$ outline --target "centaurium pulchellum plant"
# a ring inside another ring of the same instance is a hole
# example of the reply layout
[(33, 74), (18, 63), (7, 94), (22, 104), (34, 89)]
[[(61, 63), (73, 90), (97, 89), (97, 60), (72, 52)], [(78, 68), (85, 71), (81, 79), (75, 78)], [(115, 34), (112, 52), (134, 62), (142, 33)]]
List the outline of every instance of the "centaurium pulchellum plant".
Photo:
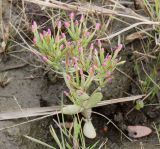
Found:
[[(64, 91), (64, 93), (70, 100), (74, 104), (66, 106), (61, 109), (63, 114), (67, 114), (71, 115), (75, 114), (80, 113), (84, 116), (85, 122), (83, 129), (84, 135), (89, 138), (96, 138), (96, 132), (92, 123), (91, 118), (92, 108), (94, 107), (102, 100), (103, 96), (101, 90), (106, 84), (112, 80), (113, 73), (116, 67), (124, 63), (124, 61), (120, 61), (117, 57), (122, 48), (121, 44), (110, 54), (105, 52), (105, 51), (100, 40), (95, 41), (97, 42), (91, 42), (97, 32), (100, 30), (102, 24), (96, 23), (93, 28), (88, 28), (85, 16), (81, 15), (80, 21), (75, 19), (75, 14), (71, 12), (70, 17), (70, 21), (62, 23), (60, 20), (57, 24), (57, 32), (55, 36), (56, 37), (52, 36), (50, 28), (42, 33), (38, 33), (38, 28), (36, 22), (33, 22), (32, 29), (34, 36), (33, 42), (35, 47), (38, 49), (41, 54), (43, 61), (52, 66), (53, 69), (62, 74), (69, 91)], [(89, 91), (94, 82), (97, 87), (91, 94)], [(62, 32), (62, 26), (66, 27), (66, 33)], [(97, 45), (95, 48), (95, 44)]]

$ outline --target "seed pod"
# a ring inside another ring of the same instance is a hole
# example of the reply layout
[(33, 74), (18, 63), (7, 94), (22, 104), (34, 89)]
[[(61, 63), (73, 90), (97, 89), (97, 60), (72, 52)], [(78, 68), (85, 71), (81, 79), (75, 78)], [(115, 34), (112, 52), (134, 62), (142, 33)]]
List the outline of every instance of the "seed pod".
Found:
[(61, 110), (63, 114), (66, 114), (71, 115), (76, 114), (82, 111), (83, 109), (83, 108), (77, 105), (69, 105), (67, 106), (62, 108)]
[(96, 137), (96, 132), (94, 127), (91, 121), (92, 120), (87, 120), (84, 125), (83, 130), (84, 135), (88, 138), (92, 139)]

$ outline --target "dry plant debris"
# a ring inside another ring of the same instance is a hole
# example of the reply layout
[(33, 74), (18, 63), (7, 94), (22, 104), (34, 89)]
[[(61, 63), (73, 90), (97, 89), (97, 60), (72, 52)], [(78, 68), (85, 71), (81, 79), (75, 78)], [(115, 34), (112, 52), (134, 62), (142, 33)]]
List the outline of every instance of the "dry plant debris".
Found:
[(8, 78), (7, 74), (9, 73), (6, 72), (4, 73), (0, 73), (0, 86), (4, 88), (11, 80), (11, 78)]
[(128, 133), (129, 136), (133, 138), (139, 138), (147, 136), (150, 134), (151, 134), (152, 130), (148, 127), (144, 126), (140, 126), (136, 125), (138, 126), (129, 126), (127, 127)]

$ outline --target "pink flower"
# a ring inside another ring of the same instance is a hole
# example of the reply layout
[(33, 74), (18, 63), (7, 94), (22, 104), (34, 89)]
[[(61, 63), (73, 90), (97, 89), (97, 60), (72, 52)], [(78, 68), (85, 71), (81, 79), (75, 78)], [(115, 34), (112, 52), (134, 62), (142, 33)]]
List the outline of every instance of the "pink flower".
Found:
[(47, 32), (43, 30), (43, 36), (46, 36), (47, 34)]
[(96, 47), (94, 50), (94, 54), (97, 55), (98, 53)]
[(112, 82), (113, 78), (112, 77), (108, 77), (110, 78), (107, 78), (108, 82)]
[(95, 28), (97, 30), (99, 30), (101, 25), (99, 24), (101, 23), (96, 23)]
[(40, 39), (43, 40), (43, 38), (44, 38), (42, 33), (40, 33)]
[(69, 93), (66, 91), (64, 91), (65, 96), (69, 96)]
[(73, 20), (75, 15), (74, 12), (71, 12), (70, 15), (70, 19), (72, 19)]
[(105, 67), (106, 66), (106, 62), (103, 62), (102, 66)]
[(94, 47), (93, 43), (91, 43), (90, 48), (92, 51)]
[(92, 54), (89, 54), (88, 59), (91, 60), (92, 58)]
[(106, 73), (106, 78), (107, 78), (111, 77), (111, 73), (112, 72), (108, 71)]
[(66, 78), (68, 81), (71, 80), (71, 76), (67, 74)]
[(65, 27), (68, 28), (70, 27), (70, 23), (68, 22), (64, 22)]
[(85, 77), (82, 69), (80, 69), (80, 74), (82, 79), (85, 80)]
[(78, 47), (79, 46), (81, 45), (81, 41), (79, 40), (77, 43)]
[(84, 15), (82, 13), (80, 20), (80, 22), (83, 22), (84, 20)]
[(102, 44), (100, 40), (96, 41), (98, 42), (98, 46), (101, 47)]
[(110, 54), (109, 56), (109, 52), (106, 56), (102, 65), (104, 68), (107, 64), (107, 62), (111, 60), (112, 56)]
[(71, 45), (71, 42), (67, 42), (66, 45), (68, 47), (72, 46)]
[(83, 51), (83, 47), (79, 47), (81, 48), (78, 48), (79, 53), (81, 53)]
[(98, 66), (97, 65), (93, 65), (94, 70), (98, 68)]
[(75, 26), (78, 26), (79, 24), (78, 20), (75, 21)]
[(78, 70), (79, 68), (77, 63), (75, 63), (74, 66), (75, 70)]
[(89, 37), (90, 36), (90, 32), (86, 31), (88, 32), (85, 32), (85, 36)]
[(92, 67), (89, 69), (89, 73), (92, 77), (94, 75), (94, 71)]
[(48, 32), (47, 32), (50, 37), (51, 35), (51, 31), (48, 27)]
[(66, 37), (65, 33), (61, 33), (62, 38), (66, 38)]
[(106, 78), (108, 82), (111, 82), (112, 80), (111, 73), (112, 72), (108, 71), (106, 73), (105, 79)]
[(60, 20), (58, 23), (58, 29), (61, 29), (62, 24)]
[(42, 60), (45, 62), (48, 62), (48, 60), (47, 56), (42, 56)]
[(102, 51), (100, 52), (104, 52), (104, 48), (99, 49)]
[(64, 49), (64, 45), (63, 43), (60, 47), (60, 49)]
[(34, 37), (33, 40), (34, 45), (36, 45), (37, 41), (36, 37)]
[(124, 46), (121, 44), (119, 44), (115, 51), (116, 52), (118, 53), (122, 48)]
[(77, 63), (78, 59), (79, 58), (73, 57), (74, 63)]
[(32, 32), (35, 32), (37, 29), (37, 24), (34, 20), (32, 26)]
[(109, 59), (110, 61), (112, 57), (113, 56), (109, 55), (109, 53), (108, 53), (105, 58), (104, 60), (106, 63)]

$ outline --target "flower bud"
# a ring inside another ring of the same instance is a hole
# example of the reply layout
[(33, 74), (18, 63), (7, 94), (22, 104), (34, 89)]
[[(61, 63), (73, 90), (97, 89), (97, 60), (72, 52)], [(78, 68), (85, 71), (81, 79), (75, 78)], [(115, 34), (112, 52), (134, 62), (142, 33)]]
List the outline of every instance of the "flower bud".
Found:
[(97, 55), (98, 53), (97, 49), (95, 48), (94, 50), (94, 54)]
[(86, 31), (88, 32), (85, 32), (85, 36), (88, 37), (90, 36), (90, 32)]
[(62, 24), (61, 21), (58, 21), (58, 29), (61, 29)]
[(80, 74), (82, 79), (85, 80), (85, 78), (82, 68), (80, 70)]
[(71, 76), (67, 74), (66, 78), (69, 82), (71, 80)]
[(78, 70), (79, 68), (77, 63), (75, 63), (74, 66), (75, 70)]
[(102, 51), (100, 52), (104, 52), (104, 48), (99, 49)]
[(75, 26), (78, 26), (79, 24), (78, 20), (75, 21)]
[(40, 33), (40, 39), (43, 40), (43, 38), (44, 38), (42, 33)]
[(43, 30), (43, 36), (45, 37), (47, 34), (47, 32)]
[(62, 44), (61, 46), (60, 44), (60, 49), (64, 49), (64, 44)]
[(51, 35), (51, 31), (48, 27), (48, 32), (47, 32), (50, 37)]
[(94, 48), (94, 47), (93, 43), (91, 43), (90, 48), (92, 51)]
[(42, 56), (42, 60), (45, 62), (48, 62), (48, 60), (47, 56)]
[(32, 32), (35, 32), (37, 29), (37, 24), (34, 20), (32, 26)]
[(77, 63), (78, 59), (77, 57), (73, 57), (74, 63)]
[(101, 29), (100, 28), (100, 23), (96, 23), (95, 28), (97, 30)]
[(68, 28), (70, 27), (70, 23), (68, 22), (64, 22), (65, 27)]
[(69, 93), (66, 91), (64, 91), (65, 96), (69, 96)]
[(100, 40), (96, 41), (98, 42), (98, 46), (101, 47), (102, 44)]
[(36, 45), (37, 41), (36, 37), (34, 37), (33, 40), (34, 45)]
[(62, 38), (66, 38), (66, 37), (65, 33), (61, 33)]
[(83, 47), (79, 47), (81, 48), (78, 48), (79, 53), (81, 53), (83, 51)]
[(121, 44), (119, 44), (115, 51), (117, 53), (122, 49), (123, 45)]
[(71, 12), (70, 15), (70, 19), (72, 19), (73, 20), (75, 15), (74, 12)]
[(82, 13), (80, 20), (81, 24), (84, 20), (84, 15)]

